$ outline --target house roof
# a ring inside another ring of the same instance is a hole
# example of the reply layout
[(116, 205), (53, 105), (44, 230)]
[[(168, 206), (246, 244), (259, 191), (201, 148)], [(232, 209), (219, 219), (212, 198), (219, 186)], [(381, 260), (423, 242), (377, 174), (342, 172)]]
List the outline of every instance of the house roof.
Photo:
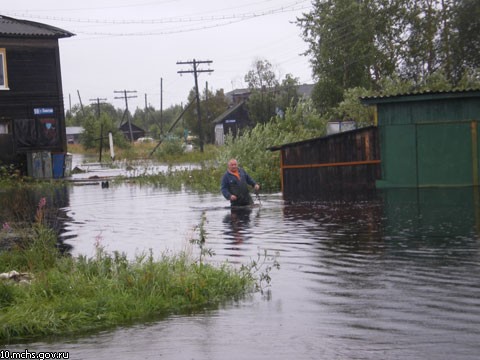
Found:
[(48, 25), (31, 21), (15, 19), (13, 18), (0, 15), (0, 36), (4, 37), (23, 38), (21, 37), (28, 38), (62, 38), (74, 36), (74, 34), (65, 30)]
[[(132, 123), (130, 123), (131, 127), (133, 132), (144, 132), (145, 130), (136, 125)], [(130, 128), (128, 122), (129, 121), (125, 122), (119, 127), (122, 131), (129, 131)]]
[(69, 135), (73, 135), (80, 134), (84, 132), (84, 128), (80, 126), (73, 126), (71, 127), (66, 127), (66, 134)]
[(276, 151), (278, 151), (287, 148), (294, 147), (321, 140), (329, 138), (340, 137), (344, 136), (345, 133), (350, 133), (361, 132), (371, 128), (376, 128), (376, 126), (371, 125), (373, 126), (369, 126), (355, 129), (343, 132), (336, 133), (324, 136), (314, 138), (295, 142), (294, 142), (270, 147), (265, 150)]
[[(310, 97), (315, 85), (313, 84), (301, 84), (297, 86), (297, 92), (299, 96), (308, 98)], [(239, 88), (241, 89), (236, 89), (226, 93), (225, 95), (229, 98), (231, 99), (235, 96), (239, 96), (240, 95), (246, 97), (248, 97), (252, 91), (252, 89), (246, 88)], [(275, 89), (271, 89), (272, 92)]]
[(405, 93), (394, 95), (373, 96), (360, 98), (361, 102), (367, 105), (382, 104), (400, 102), (422, 101), (429, 100), (441, 100), (455, 98), (476, 97), (480, 97), (480, 89), (468, 89), (464, 90), (436, 91), (428, 91)]
[(221, 114), (212, 121), (213, 124), (217, 124), (223, 121), (224, 120), (238, 109), (242, 107), (245, 103), (245, 101), (242, 101), (240, 102), (234, 106), (228, 109)]

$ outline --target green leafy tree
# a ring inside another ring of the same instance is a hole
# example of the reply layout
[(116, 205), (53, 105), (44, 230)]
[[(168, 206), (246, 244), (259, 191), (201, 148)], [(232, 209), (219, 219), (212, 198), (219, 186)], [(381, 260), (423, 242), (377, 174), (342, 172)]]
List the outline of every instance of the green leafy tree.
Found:
[(82, 133), (80, 140), (81, 144), (87, 149), (96, 148), (100, 148), (100, 141), (102, 141), (102, 145), (104, 149), (109, 147), (108, 133), (112, 131), (113, 140), (114, 144), (119, 147), (127, 147), (128, 144), (123, 134), (116, 125), (111, 117), (106, 113), (101, 113), (99, 117), (90, 116), (84, 119), (84, 133)]
[(451, 27), (444, 30), (451, 35), (450, 42), (452, 50), (451, 63), (451, 77), (455, 83), (460, 85), (467, 79), (475, 78), (480, 79), (480, 2), (476, 0), (458, 0), (454, 3), (458, 5), (451, 11)]
[(245, 82), (247, 83), (251, 93), (247, 101), (247, 107), (250, 119), (255, 124), (268, 122), (273, 117), (279, 114), (285, 113), (287, 107), (295, 104), (299, 101), (297, 89), (299, 84), (298, 78), (294, 78), (291, 74), (287, 74), (281, 82), (276, 75), (272, 65), (268, 60), (256, 60), (253, 65), (253, 69), (248, 72), (245, 76)]
[(252, 69), (248, 71), (244, 78), (251, 92), (247, 104), (249, 116), (253, 123), (267, 123), (275, 114), (276, 106), (275, 95), (278, 89), (279, 82), (273, 68), (272, 64), (267, 60), (256, 60), (253, 64)]
[(302, 29), (304, 39), (309, 45), (306, 55), (311, 57), (312, 68), (316, 83), (312, 98), (322, 115), (331, 114), (333, 109), (344, 100), (348, 90), (354, 88), (385, 92), (382, 88), (385, 79), (398, 77), (404, 86), (405, 82), (412, 82), (413, 90), (424, 89), (443, 89), (465, 86), (466, 82), (479, 77), (480, 55), (480, 2), (471, 0), (315, 0), (311, 11), (297, 19), (297, 23)]
[(316, 0), (313, 4), (313, 10), (302, 18), (298, 19), (298, 23), (303, 29), (303, 38), (309, 44), (308, 55), (313, 56), (311, 61), (313, 72), (318, 81), (313, 96), (320, 111), (324, 112), (329, 108), (336, 105), (343, 99), (343, 91), (348, 88), (360, 86), (366, 88), (371, 88), (376, 78), (385, 72), (385, 67), (392, 67), (386, 57), (381, 54), (375, 46), (375, 36), (383, 34), (382, 29), (377, 29), (380, 25), (375, 22), (375, 9), (370, 1), (345, 0), (331, 1)]
[[(214, 143), (214, 129), (212, 121), (221, 114), (228, 108), (228, 103), (224, 93), (223, 89), (217, 90), (214, 93), (206, 88), (200, 96), (200, 106), (202, 126), (202, 131), (204, 139), (204, 143)], [(199, 136), (199, 130), (197, 112), (195, 89), (192, 89), (188, 97), (189, 103), (194, 103), (185, 114), (185, 129), (187, 129), (189, 133), (195, 136)]]

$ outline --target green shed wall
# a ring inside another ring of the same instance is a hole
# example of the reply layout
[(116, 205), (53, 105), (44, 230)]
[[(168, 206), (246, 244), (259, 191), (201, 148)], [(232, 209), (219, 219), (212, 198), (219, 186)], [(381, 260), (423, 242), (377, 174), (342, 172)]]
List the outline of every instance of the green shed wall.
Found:
[(480, 92), (474, 92), (462, 93), (456, 92), (451, 94), (413, 95), (378, 100), (377, 107), (380, 148), (382, 162), (381, 173), (381, 180), (377, 181), (377, 187), (381, 188), (392, 187), (423, 187), (466, 186), (479, 185), (480, 151), (479, 137), (480, 129)]

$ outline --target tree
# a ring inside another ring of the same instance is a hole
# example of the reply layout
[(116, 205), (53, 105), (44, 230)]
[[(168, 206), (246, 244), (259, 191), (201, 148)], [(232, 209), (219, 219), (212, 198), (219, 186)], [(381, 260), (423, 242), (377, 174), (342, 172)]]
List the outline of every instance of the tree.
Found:
[(360, 87), (369, 90), (382, 92), (382, 83), (384, 79), (397, 77), (402, 81), (411, 81), (416, 89), (423, 88), (429, 84), (437, 88), (445, 88), (443, 81), (451, 88), (464, 84), (466, 80), (480, 76), (480, 2), (471, 0), (315, 0), (311, 11), (296, 21), (303, 31), (303, 37), (309, 46), (306, 55), (311, 57), (312, 70), (317, 82), (312, 97), (321, 113), (326, 114), (342, 102), (348, 89)]
[(451, 63), (451, 77), (455, 83), (459, 83), (466, 77), (476, 77), (480, 79), (480, 2), (476, 0), (458, 0), (456, 8), (452, 10), (451, 43), (452, 50)]
[[(205, 143), (214, 143), (214, 129), (212, 123), (213, 120), (227, 109), (228, 109), (228, 104), (223, 89), (217, 90), (214, 92), (206, 88), (200, 96), (200, 107), (202, 124), (201, 125)], [(196, 106), (192, 106), (184, 115), (185, 121), (185, 129), (195, 136), (199, 136), (197, 110)], [(188, 99), (189, 103), (195, 103), (196, 97), (195, 89), (193, 88), (190, 92)]]
[(375, 79), (385, 72), (384, 68), (392, 65), (380, 54), (375, 46), (375, 36), (384, 33), (383, 29), (379, 29), (381, 24), (376, 23), (374, 15), (376, 9), (372, 7), (370, 1), (345, 0), (329, 1), (316, 0), (312, 11), (296, 21), (303, 29), (303, 38), (310, 45), (307, 54), (312, 56), (313, 73), (318, 80), (314, 94), (315, 99), (320, 111), (324, 112), (329, 108), (339, 103), (343, 98), (343, 91), (351, 87), (360, 86), (366, 88), (371, 88)]
[(291, 74), (287, 74), (284, 79), (280, 82), (275, 72), (271, 63), (267, 60), (256, 60), (253, 65), (253, 69), (248, 72), (244, 78), (250, 90), (250, 95), (246, 103), (250, 118), (254, 124), (261, 123), (265, 123), (271, 120), (271, 118), (279, 114), (285, 113), (287, 107), (294, 105), (298, 102), (298, 94), (297, 90), (299, 83), (298, 78), (294, 78)]
[(81, 136), (80, 141), (83, 146), (87, 149), (100, 148), (100, 141), (102, 141), (102, 147), (105, 149), (109, 147), (108, 133), (112, 132), (114, 144), (119, 147), (126, 147), (128, 144), (124, 136), (109, 114), (105, 113), (101, 113), (99, 117), (90, 115), (85, 118), (83, 123), (84, 131)]

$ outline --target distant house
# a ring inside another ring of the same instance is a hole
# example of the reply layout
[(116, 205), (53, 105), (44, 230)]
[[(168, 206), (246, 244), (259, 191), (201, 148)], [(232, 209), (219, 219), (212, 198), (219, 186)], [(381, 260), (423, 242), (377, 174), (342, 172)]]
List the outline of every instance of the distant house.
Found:
[[(242, 128), (249, 127), (253, 125), (248, 113), (246, 103), (251, 93), (251, 89), (245, 88), (247, 89), (237, 89), (230, 92), (226, 93), (226, 97), (231, 105), (227, 110), (215, 119), (213, 121), (215, 136), (215, 143), (218, 145), (223, 145), (225, 134), (232, 133), (235, 137)], [(305, 99), (310, 97), (314, 86), (309, 84), (303, 84), (298, 86), (297, 91), (299, 97)]]
[(251, 121), (248, 114), (245, 101), (241, 101), (241, 102), (237, 104), (232, 106), (214, 120), (213, 123), (215, 127), (215, 145), (223, 145), (224, 143), (225, 135), (230, 133), (234, 136), (237, 136), (238, 132), (243, 128), (247, 127), (251, 125)]
[[(67, 145), (58, 39), (74, 36), (71, 32), (47, 25), (30, 21), (16, 19), (0, 15), (0, 162), (18, 164), (26, 171), (28, 161), (33, 153), (43, 152), (43, 159), (48, 162), (49, 156), (55, 154), (66, 154)], [(47, 169), (50, 164), (45, 163)]]
[(84, 132), (84, 128), (80, 126), (74, 126), (72, 127), (66, 127), (66, 131), (67, 141), (68, 144), (77, 144), (79, 143), (81, 134)]
[[(241, 89), (236, 89), (226, 93), (225, 95), (230, 103), (235, 104), (248, 100), (251, 93), (251, 89), (247, 88)], [(302, 84), (297, 86), (297, 90), (298, 96), (305, 99), (310, 98), (313, 90), (314, 86), (313, 84)]]
[(145, 130), (133, 124), (134, 123), (125, 122), (124, 124), (120, 126), (120, 129), (123, 133), (126, 139), (132, 141), (136, 141), (140, 138), (145, 137)]

